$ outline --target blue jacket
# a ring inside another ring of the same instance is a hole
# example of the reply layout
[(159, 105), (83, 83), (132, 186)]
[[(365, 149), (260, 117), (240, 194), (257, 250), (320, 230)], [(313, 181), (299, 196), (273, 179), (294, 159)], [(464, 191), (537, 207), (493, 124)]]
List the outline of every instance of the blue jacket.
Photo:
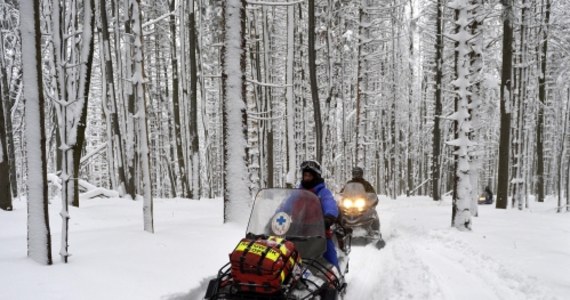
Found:
[[(331, 191), (327, 189), (324, 182), (317, 185), (311, 189), (307, 189), (316, 194), (319, 198), (321, 202), (321, 206), (324, 216), (331, 216), (337, 218), (339, 214), (337, 204), (333, 196)], [(329, 238), (325, 239), (327, 244), (325, 253), (323, 255), (324, 258), (340, 270), (339, 265), (338, 258), (334, 242)], [(304, 189), (301, 184), (298, 188)]]
[[(314, 193), (318, 196), (321, 202), (322, 211), (324, 216), (338, 217), (339, 213), (337, 205), (332, 193), (326, 186), (324, 182), (317, 185), (311, 189), (307, 189)], [(299, 188), (304, 189), (301, 185)]]

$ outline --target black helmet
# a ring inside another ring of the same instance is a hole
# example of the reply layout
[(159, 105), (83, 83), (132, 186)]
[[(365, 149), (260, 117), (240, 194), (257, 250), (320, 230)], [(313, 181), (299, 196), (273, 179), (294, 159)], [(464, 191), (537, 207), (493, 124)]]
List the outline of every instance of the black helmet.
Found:
[(352, 170), (352, 177), (355, 178), (361, 178), (363, 177), (363, 173), (364, 173), (363, 169), (359, 167), (354, 167)]
[(318, 176), (321, 176), (321, 168), (320, 164), (316, 161), (312, 160), (308, 160), (301, 163), (300, 168), (302, 172), (308, 171), (313, 173)]

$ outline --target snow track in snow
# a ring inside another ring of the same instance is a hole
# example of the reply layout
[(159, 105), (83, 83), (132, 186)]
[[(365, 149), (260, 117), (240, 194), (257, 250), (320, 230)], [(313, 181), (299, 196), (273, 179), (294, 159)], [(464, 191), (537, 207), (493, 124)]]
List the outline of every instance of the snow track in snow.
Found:
[(382, 250), (378, 250), (371, 245), (364, 247), (353, 247), (350, 256), (350, 271), (347, 275), (348, 288), (345, 299), (391, 299), (487, 299), (558, 299), (547, 294), (545, 289), (536, 284), (539, 280), (525, 276), (516, 270), (510, 269), (488, 256), (475, 250), (468, 244), (461, 240), (461, 236), (471, 232), (461, 232), (453, 228), (426, 228), (424, 222), (417, 222), (418, 226), (413, 226), (416, 219), (408, 220), (406, 216), (388, 208), (383, 213), (381, 209), (382, 230), (387, 244)]
[(428, 266), (421, 260), (414, 247), (409, 245), (413, 243), (408, 237), (398, 237), (392, 238), (386, 237), (387, 245), (380, 251), (371, 245), (364, 247), (353, 247), (351, 252), (350, 271), (347, 275), (348, 287), (345, 299), (440, 299), (441, 292), (434, 278), (429, 275)]

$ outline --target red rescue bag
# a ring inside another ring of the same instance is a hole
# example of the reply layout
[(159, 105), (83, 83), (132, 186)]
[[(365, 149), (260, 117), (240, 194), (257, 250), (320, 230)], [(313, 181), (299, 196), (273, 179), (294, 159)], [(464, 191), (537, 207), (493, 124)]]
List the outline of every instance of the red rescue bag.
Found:
[(234, 282), (240, 291), (267, 294), (273, 294), (281, 291), (284, 285), (294, 282), (300, 277), (300, 268), (299, 264), (301, 260), (293, 243), (282, 238), (271, 236), (267, 239), (259, 239), (255, 240), (243, 238), (230, 255), (231, 273)]

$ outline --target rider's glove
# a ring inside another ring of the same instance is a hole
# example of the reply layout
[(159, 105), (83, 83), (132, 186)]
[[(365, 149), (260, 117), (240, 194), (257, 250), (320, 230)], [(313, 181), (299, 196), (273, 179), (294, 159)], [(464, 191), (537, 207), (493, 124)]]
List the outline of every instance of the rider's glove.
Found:
[(337, 219), (336, 217), (328, 215), (326, 215), (325, 218), (325, 227), (327, 230), (330, 229), (333, 224), (336, 223)]

